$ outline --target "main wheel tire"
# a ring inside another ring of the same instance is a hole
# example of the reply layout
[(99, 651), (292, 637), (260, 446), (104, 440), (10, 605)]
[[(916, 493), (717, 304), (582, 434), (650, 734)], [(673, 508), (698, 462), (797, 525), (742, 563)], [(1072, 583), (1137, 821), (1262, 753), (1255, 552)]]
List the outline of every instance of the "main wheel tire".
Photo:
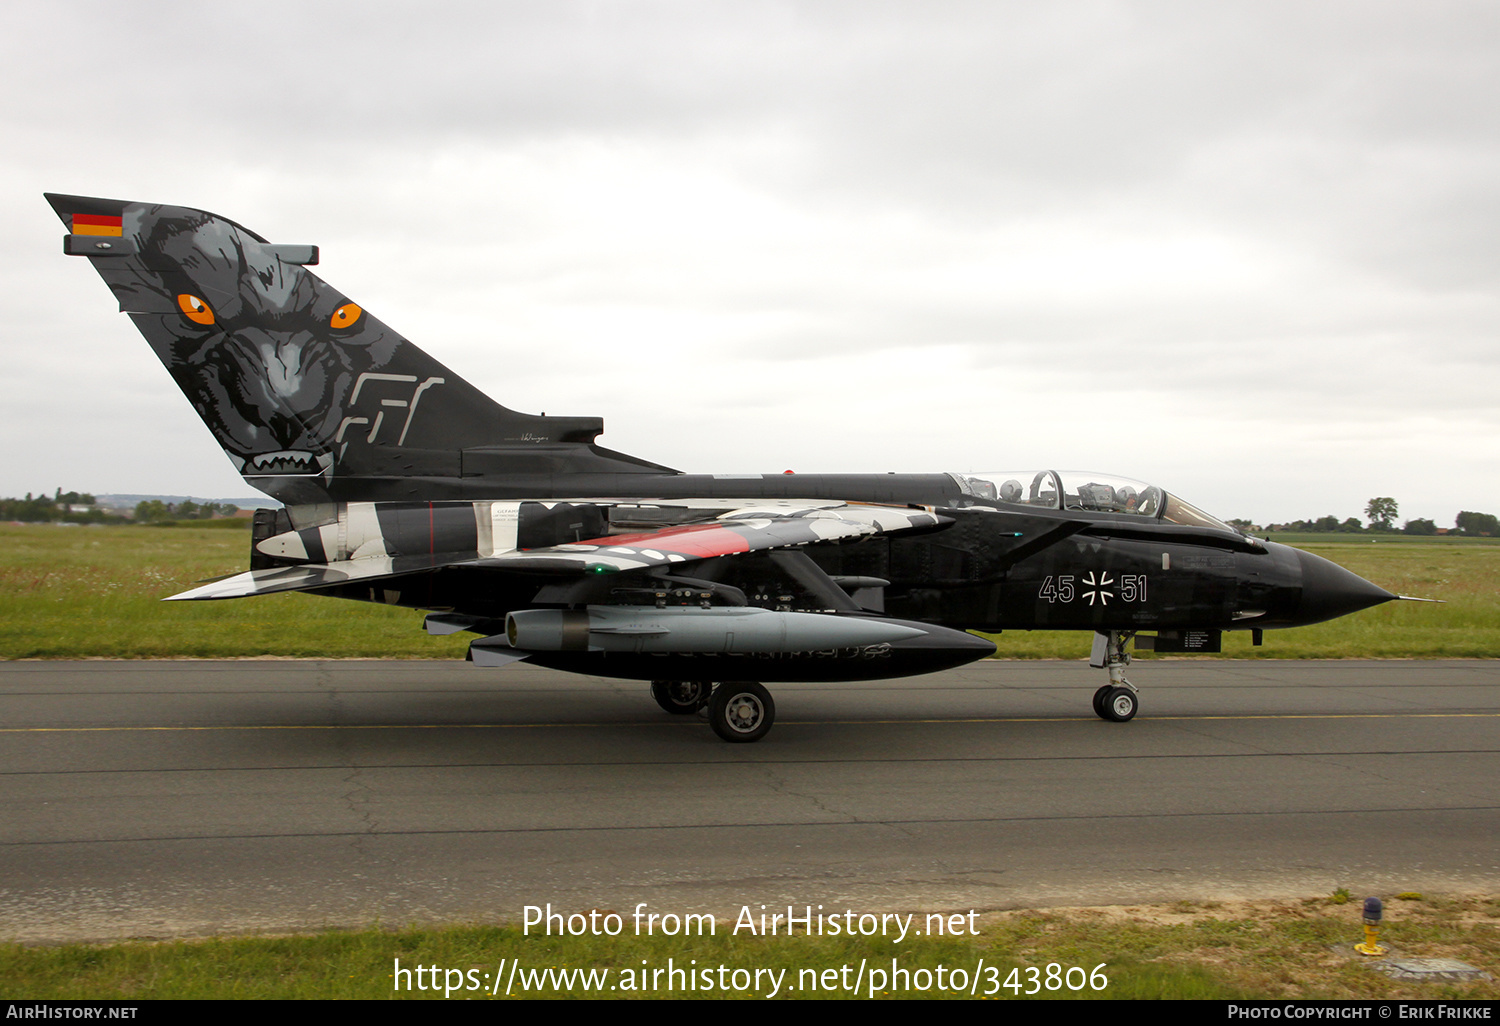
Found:
[(709, 722), (715, 733), (723, 740), (733, 743), (757, 742), (768, 733), (774, 723), (775, 713), (774, 703), (768, 691), (758, 683), (750, 682), (728, 683), (721, 683), (714, 692), (709, 705)]
[(1111, 688), (1103, 703), (1103, 715), (1105, 719), (1115, 722), (1127, 722), (1135, 717), (1138, 707), (1138, 701), (1135, 692), (1128, 688), (1122, 687)]
[(1109, 719), (1105, 710), (1105, 702), (1109, 693), (1114, 686), (1110, 684), (1106, 684), (1097, 689), (1092, 698), (1092, 708), (1096, 715), (1103, 719)]
[(713, 682), (701, 681), (652, 681), (651, 692), (654, 699), (663, 710), (674, 715), (687, 715), (698, 711), (709, 703), (713, 690)]

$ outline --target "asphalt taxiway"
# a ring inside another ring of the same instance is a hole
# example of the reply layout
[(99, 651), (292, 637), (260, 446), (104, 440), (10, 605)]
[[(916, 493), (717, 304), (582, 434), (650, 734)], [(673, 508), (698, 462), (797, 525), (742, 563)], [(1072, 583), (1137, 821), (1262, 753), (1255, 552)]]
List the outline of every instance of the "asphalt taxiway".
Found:
[(743, 905), (929, 911), (1209, 898), (1453, 890), (1500, 891), (1500, 661), (1154, 661), (1133, 666), (1142, 714), (1128, 725), (1096, 720), (1088, 699), (1104, 675), (1079, 662), (988, 661), (925, 677), (869, 684), (775, 685), (778, 725), (760, 744), (724, 745), (699, 718), (663, 714), (640, 683), (571, 676), (522, 665), (497, 672), (460, 663), (252, 660), (0, 663), (0, 939), (43, 941), (421, 922), (520, 920), (523, 906), (733, 914)]

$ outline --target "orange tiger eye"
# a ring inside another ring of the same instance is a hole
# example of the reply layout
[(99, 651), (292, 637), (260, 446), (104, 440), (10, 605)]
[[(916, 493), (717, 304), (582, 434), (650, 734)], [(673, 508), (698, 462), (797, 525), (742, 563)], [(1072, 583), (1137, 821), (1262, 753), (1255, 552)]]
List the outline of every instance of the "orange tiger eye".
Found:
[(351, 302), (342, 305), (335, 310), (330, 319), (330, 328), (348, 328), (354, 325), (362, 315), (362, 308)]
[(212, 309), (200, 297), (189, 294), (178, 294), (177, 303), (181, 311), (189, 320), (202, 325), (211, 325), (215, 323), (215, 319)]

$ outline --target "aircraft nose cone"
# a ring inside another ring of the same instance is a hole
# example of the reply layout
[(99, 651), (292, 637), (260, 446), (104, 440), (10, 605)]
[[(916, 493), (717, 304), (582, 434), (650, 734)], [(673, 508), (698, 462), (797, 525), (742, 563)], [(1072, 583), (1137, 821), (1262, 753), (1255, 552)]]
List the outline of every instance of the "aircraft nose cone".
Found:
[(1301, 568), (1301, 597), (1295, 616), (1296, 621), (1303, 625), (1325, 621), (1396, 599), (1395, 595), (1326, 559), (1299, 549), (1295, 553)]

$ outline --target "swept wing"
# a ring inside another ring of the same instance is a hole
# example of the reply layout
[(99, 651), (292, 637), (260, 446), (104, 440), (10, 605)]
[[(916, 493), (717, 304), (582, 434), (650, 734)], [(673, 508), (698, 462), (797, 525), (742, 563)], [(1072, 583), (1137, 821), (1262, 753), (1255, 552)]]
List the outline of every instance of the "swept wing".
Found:
[[(334, 528), (345, 533), (344, 550), (376, 552), (351, 558), (258, 569), (202, 585), (174, 596), (170, 600), (209, 600), (311, 590), (350, 583), (369, 582), (450, 567), (472, 567), (500, 572), (577, 575), (645, 570), (698, 560), (941, 527), (952, 522), (930, 511), (887, 506), (822, 502), (818, 503), (738, 506), (721, 513), (706, 508), (702, 521), (531, 548), (511, 548), (482, 555), (474, 549), (444, 551), (437, 536), (431, 539), (432, 552), (391, 555), (385, 538), (348, 540), (349, 525), (362, 520), (345, 512)], [(307, 551), (305, 544), (287, 534), (262, 542), (263, 549)], [(477, 519), (493, 514), (494, 503), (475, 503)]]

